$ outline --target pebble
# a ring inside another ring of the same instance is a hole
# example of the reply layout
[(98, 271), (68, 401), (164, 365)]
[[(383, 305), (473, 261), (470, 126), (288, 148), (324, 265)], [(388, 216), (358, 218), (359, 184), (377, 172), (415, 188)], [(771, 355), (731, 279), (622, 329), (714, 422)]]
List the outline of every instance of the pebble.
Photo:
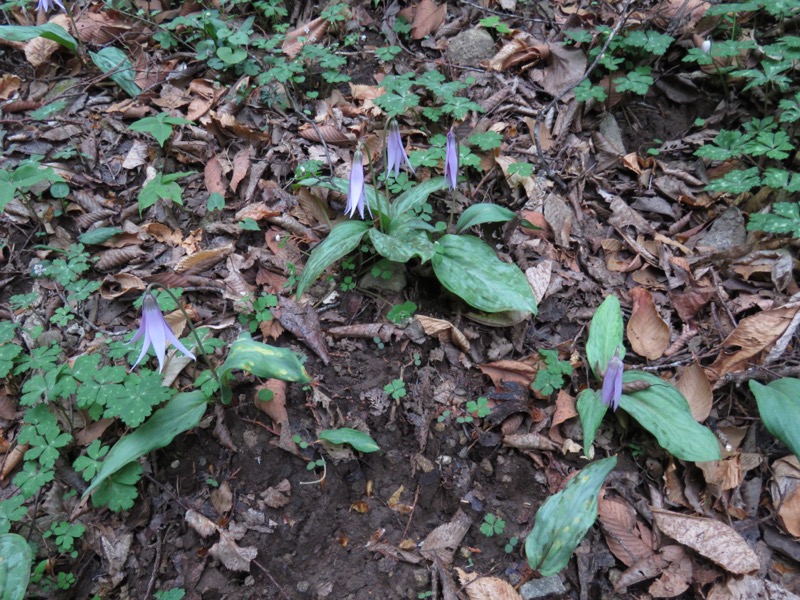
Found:
[(302, 593), (306, 593), (309, 589), (311, 584), (307, 581), (303, 580), (296, 584), (296, 588), (298, 592)]
[(531, 600), (551, 597), (562, 597), (566, 590), (558, 574), (543, 578), (529, 581), (520, 588), (520, 594), (524, 600)]
[(485, 457), (480, 463), (480, 468), (483, 473), (488, 476), (492, 476), (494, 473), (494, 468), (490, 460)]

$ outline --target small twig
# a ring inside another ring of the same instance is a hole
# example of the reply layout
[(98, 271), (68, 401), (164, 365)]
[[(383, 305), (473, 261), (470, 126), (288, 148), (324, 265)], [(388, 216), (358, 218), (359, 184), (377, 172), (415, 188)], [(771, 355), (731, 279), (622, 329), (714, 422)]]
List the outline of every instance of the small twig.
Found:
[(419, 485), (417, 485), (415, 493), (414, 500), (410, 514), (405, 528), (402, 535), (401, 539), (406, 539), (407, 534), (409, 529), (414, 515), (418, 500), (420, 491)]
[(273, 577), (266, 568), (257, 561), (253, 559), (252, 563), (256, 565), (270, 580), (275, 586), (283, 597), (287, 600), (291, 600), (291, 599)]
[[(161, 559), (164, 537), (160, 530), (157, 534), (156, 554), (151, 575), (146, 592), (143, 599), (147, 600), (151, 597), (159, 569)], [(168, 526), (167, 533), (169, 531), (172, 525)]]

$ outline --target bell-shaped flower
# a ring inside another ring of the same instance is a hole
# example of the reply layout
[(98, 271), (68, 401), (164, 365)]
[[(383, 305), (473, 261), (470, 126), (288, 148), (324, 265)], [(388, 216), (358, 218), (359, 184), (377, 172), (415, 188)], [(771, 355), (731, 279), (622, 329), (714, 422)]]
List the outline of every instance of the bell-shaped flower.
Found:
[(624, 364), (618, 353), (616, 353), (610, 360), (604, 375), (601, 396), (602, 403), (615, 411), (618, 407), (622, 392)]
[(62, 11), (66, 12), (66, 8), (60, 0), (38, 0), (36, 10), (41, 13), (47, 14), (57, 5)]
[(398, 176), (401, 167), (405, 164), (412, 174), (416, 172), (410, 162), (404, 147), (397, 122), (393, 120), (389, 124), (389, 129), (386, 140), (386, 163), (387, 175), (393, 173), (394, 177)]
[(345, 213), (348, 217), (352, 218), (357, 210), (361, 219), (364, 219), (364, 207), (366, 206), (371, 217), (372, 215), (371, 210), (366, 200), (364, 176), (364, 168), (362, 162), (362, 153), (359, 148), (354, 154), (351, 169)]
[(451, 190), (456, 188), (458, 180), (459, 156), (457, 140), (454, 132), (451, 128), (447, 135), (444, 176), (445, 180)]
[(141, 323), (139, 328), (129, 343), (135, 342), (143, 337), (144, 341), (141, 352), (132, 369), (136, 367), (143, 359), (151, 346), (156, 354), (159, 365), (159, 372), (163, 371), (167, 340), (187, 357), (196, 360), (195, 354), (191, 353), (176, 337), (160, 311), (156, 298), (148, 291), (144, 297)]

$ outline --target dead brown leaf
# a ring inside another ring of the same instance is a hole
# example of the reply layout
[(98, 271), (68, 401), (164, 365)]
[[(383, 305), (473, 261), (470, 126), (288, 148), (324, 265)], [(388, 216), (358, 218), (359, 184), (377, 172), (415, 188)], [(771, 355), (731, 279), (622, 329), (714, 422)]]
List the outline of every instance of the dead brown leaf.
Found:
[(234, 252), (234, 244), (229, 244), (216, 248), (204, 250), (197, 252), (178, 261), (174, 268), (176, 272), (189, 274), (198, 274), (206, 271), (224, 260)]
[(637, 519), (635, 509), (627, 502), (619, 497), (599, 497), (598, 504), (598, 515), (609, 550), (624, 564), (629, 567), (642, 560), (654, 554), (654, 542), (652, 532), (646, 525)]
[(530, 68), (548, 59), (550, 55), (549, 45), (540, 42), (527, 32), (518, 31), (511, 40), (505, 42), (503, 46), (488, 62), (487, 66), (490, 70), (499, 71), (505, 71), (514, 66), (520, 66), (524, 68)]
[(282, 508), (283, 507), (290, 503), (291, 485), (288, 479), (284, 479), (275, 486), (269, 487), (260, 494), (267, 506), (274, 509)]
[(444, 22), (447, 12), (447, 4), (437, 5), (431, 0), (422, 0), (416, 7), (414, 18), (411, 29), (411, 39), (420, 40), (436, 30)]
[(458, 567), (455, 569), (461, 584), (465, 589), (469, 600), (522, 600), (522, 598), (512, 585), (505, 581), (495, 577), (479, 577), (477, 573), (467, 573)]
[(788, 533), (795, 537), (800, 537), (800, 462), (796, 456), (791, 455), (777, 460), (772, 463), (773, 479), (771, 490), (773, 504), (777, 509), (779, 520)]
[[(39, 36), (28, 41), (24, 47), (24, 52), (27, 60), (33, 67), (38, 67), (48, 62), (50, 58), (61, 46), (56, 42)], [(49, 22), (60, 26), (68, 32), (75, 32), (71, 27), (70, 18), (66, 14), (60, 13), (51, 18)]]
[(101, 297), (107, 300), (112, 300), (129, 294), (133, 294), (144, 290), (146, 286), (145, 282), (138, 277), (127, 273), (120, 273), (115, 275), (108, 275), (104, 278), (100, 288), (100, 293)]
[(554, 43), (549, 46), (550, 55), (548, 65), (541, 69), (535, 69), (531, 71), (531, 78), (537, 83), (541, 85), (548, 94), (554, 97), (576, 85), (582, 78), (587, 66), (587, 59), (582, 50), (570, 49), (559, 43)]
[(690, 516), (659, 509), (653, 509), (654, 522), (663, 533), (695, 551), (734, 574), (744, 574), (757, 572), (760, 566), (760, 562), (758, 556), (735, 530), (726, 524), (709, 518)]
[(420, 553), (427, 559), (432, 561), (438, 558), (447, 566), (451, 565), (456, 551), (472, 523), (472, 518), (459, 509), (451, 521), (435, 528), (420, 545)]
[(504, 360), (478, 365), (482, 372), (490, 378), (496, 387), (501, 387), (503, 381), (512, 381), (520, 384), (526, 387), (530, 386), (534, 380), (539, 367), (539, 360), (538, 355), (532, 355), (518, 361), (514, 360)]
[(696, 362), (681, 369), (676, 385), (678, 389), (688, 401), (693, 418), (702, 423), (709, 416), (713, 400), (713, 392), (705, 370)]
[(233, 505), (233, 494), (230, 485), (226, 480), (220, 484), (220, 486), (211, 492), (210, 497), (212, 504), (217, 512), (217, 514), (221, 516), (229, 513)]
[(273, 309), (274, 315), (284, 328), (296, 336), (317, 354), (326, 366), (329, 362), (329, 357), (325, 340), (320, 327), (319, 316), (312, 305), (301, 305), (288, 297), (280, 296), (279, 301), (279, 309)]
[(194, 510), (191, 509), (186, 512), (184, 519), (190, 527), (202, 537), (207, 537), (215, 533), (218, 529), (217, 525), (212, 521), (206, 517)]
[(719, 355), (715, 362), (706, 370), (710, 381), (717, 382), (725, 373), (740, 371), (760, 362), (763, 352), (770, 350), (774, 344), (778, 341), (795, 318), (800, 310), (800, 301), (795, 300), (779, 308), (765, 310), (741, 320), (735, 330), (722, 342)]
[(633, 303), (633, 310), (626, 329), (629, 341), (634, 352), (651, 360), (655, 360), (661, 357), (669, 345), (670, 337), (670, 330), (668, 325), (661, 317), (656, 307), (650, 292), (643, 287), (635, 287), (631, 292)]
[(250, 564), (256, 557), (259, 551), (254, 547), (241, 547), (236, 542), (228, 533), (221, 531), (219, 541), (212, 546), (209, 550), (209, 554), (218, 560), (226, 567), (231, 570), (241, 572), (250, 572)]
[(434, 318), (422, 315), (417, 315), (413, 318), (422, 328), (426, 335), (435, 336), (442, 342), (451, 342), (465, 353), (470, 351), (470, 346), (469, 342), (462, 332), (448, 321)]
[(284, 42), (282, 46), (282, 51), (290, 57), (293, 58), (299, 54), (305, 42), (301, 42), (299, 38), (304, 38), (307, 42), (312, 43), (321, 42), (323, 37), (327, 32), (329, 24), (328, 20), (322, 17), (318, 17), (309, 22), (286, 34)]
[(252, 146), (249, 146), (236, 153), (233, 160), (233, 172), (230, 183), (230, 187), (233, 192), (237, 191), (238, 186), (247, 174), (250, 166), (252, 155), (254, 150)]
[(211, 193), (218, 193), (224, 196), (226, 191), (226, 187), (223, 177), (223, 169), (217, 156), (213, 156), (206, 164), (204, 170), (204, 179), (207, 190)]

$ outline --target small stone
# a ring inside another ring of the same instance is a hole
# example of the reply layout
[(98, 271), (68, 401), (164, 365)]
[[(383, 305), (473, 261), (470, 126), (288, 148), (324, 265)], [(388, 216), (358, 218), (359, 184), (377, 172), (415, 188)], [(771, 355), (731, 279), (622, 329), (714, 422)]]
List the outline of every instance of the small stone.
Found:
[(257, 432), (249, 430), (245, 430), (243, 434), (243, 440), (246, 446), (251, 449), (259, 445), (259, 436)]
[(489, 459), (485, 458), (480, 462), (480, 468), (483, 473), (488, 476), (492, 476), (494, 473), (494, 468)]
[(306, 593), (309, 589), (311, 584), (307, 581), (303, 580), (296, 584), (296, 588), (298, 592), (302, 593)]
[(180, 461), (176, 459), (170, 464), (170, 468), (174, 470), (178, 469), (180, 465)]
[(491, 35), (484, 28), (473, 28), (460, 33), (450, 40), (447, 51), (448, 56), (450, 61), (458, 65), (463, 65), (477, 67), (481, 61), (490, 59), (495, 53), (495, 42)]
[(524, 600), (542, 599), (550, 597), (560, 597), (567, 592), (558, 574), (550, 576), (535, 580), (532, 580), (523, 585), (520, 590), (520, 594)]
[(250, 587), (248, 586), (253, 586), (255, 583), (255, 578), (252, 576), (247, 576), (244, 581), (244, 585)]
[(426, 569), (417, 569), (413, 571), (413, 575), (415, 583), (418, 587), (424, 588), (430, 586), (431, 577), (429, 571)]

